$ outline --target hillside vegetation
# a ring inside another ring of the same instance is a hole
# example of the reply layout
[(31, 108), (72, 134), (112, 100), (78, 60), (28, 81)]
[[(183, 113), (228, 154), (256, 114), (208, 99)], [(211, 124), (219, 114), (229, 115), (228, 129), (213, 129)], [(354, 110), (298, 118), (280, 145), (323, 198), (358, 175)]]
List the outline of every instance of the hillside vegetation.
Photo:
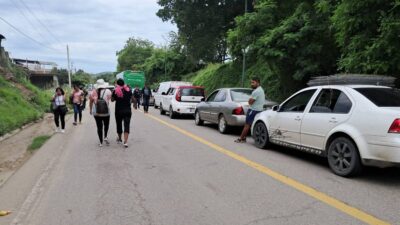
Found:
[[(33, 86), (30, 82), (26, 80), (26, 74), (22, 69), (13, 67), (6, 69), (0, 69), (0, 136), (1, 136), (28, 123), (41, 118), (43, 115), (49, 108), (50, 93)], [(6, 75), (13, 75), (10, 79), (6, 79)]]

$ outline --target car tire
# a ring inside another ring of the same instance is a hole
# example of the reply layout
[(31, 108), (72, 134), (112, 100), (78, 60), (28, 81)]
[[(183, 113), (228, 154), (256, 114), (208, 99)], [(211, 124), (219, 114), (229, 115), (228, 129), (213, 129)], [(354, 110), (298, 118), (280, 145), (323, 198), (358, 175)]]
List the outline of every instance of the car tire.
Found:
[(158, 106), (154, 104), (154, 108), (156, 109), (160, 108)]
[(199, 111), (196, 111), (195, 114), (195, 123), (197, 126), (201, 126), (204, 125), (204, 121), (202, 120), (201, 119)]
[(328, 162), (331, 169), (335, 174), (341, 176), (345, 177), (349, 177), (354, 176), (360, 173), (362, 169), (362, 166), (358, 150), (354, 142), (350, 139), (346, 137), (338, 137), (331, 142), (328, 148), (327, 153)]
[(162, 104), (160, 104), (160, 115), (165, 115), (166, 113), (163, 109)]
[(268, 130), (266, 126), (263, 122), (257, 122), (254, 127), (253, 130), (253, 137), (256, 147), (263, 149), (267, 148), (270, 143), (269, 141), (269, 137)]
[(224, 115), (220, 115), (219, 117), (218, 124), (218, 129), (221, 134), (225, 134), (228, 133), (229, 127), (225, 118)]
[(175, 119), (176, 118), (176, 114), (173, 110), (172, 106), (170, 106), (169, 113), (170, 120), (171, 119)]

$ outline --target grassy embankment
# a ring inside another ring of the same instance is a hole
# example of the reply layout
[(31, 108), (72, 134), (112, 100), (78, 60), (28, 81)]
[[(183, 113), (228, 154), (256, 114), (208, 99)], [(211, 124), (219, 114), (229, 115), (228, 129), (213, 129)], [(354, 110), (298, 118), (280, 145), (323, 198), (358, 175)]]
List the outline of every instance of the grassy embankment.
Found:
[[(213, 90), (224, 87), (241, 87), (242, 71), (242, 66), (238, 63), (234, 63), (230, 63), (220, 64), (210, 64), (205, 68), (194, 73), (189, 74), (183, 77), (184, 79), (192, 82), (196, 85), (203, 86), (205, 87), (207, 93), (210, 94)], [(244, 87), (250, 87), (250, 78), (254, 76), (258, 76), (261, 80), (262, 87), (265, 89), (267, 97), (272, 100), (278, 101), (288, 96), (280, 90), (280, 86), (278, 81), (276, 78), (268, 76), (268, 71), (265, 65), (258, 65), (256, 64), (246, 70), (246, 74), (244, 78)]]
[(22, 70), (14, 68), (13, 71), (17, 81), (9, 81), (4, 78), (4, 74), (0, 74), (0, 136), (1, 136), (28, 123), (41, 118), (45, 112), (49, 110), (50, 92), (42, 90), (34, 86), (24, 78), (24, 73)]

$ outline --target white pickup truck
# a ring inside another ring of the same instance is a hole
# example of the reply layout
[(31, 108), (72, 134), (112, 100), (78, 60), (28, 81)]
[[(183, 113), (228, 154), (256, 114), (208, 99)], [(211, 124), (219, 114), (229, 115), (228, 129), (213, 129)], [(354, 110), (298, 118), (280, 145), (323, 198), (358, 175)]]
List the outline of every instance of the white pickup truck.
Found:
[(175, 118), (178, 115), (194, 115), (196, 108), (197, 104), (204, 100), (205, 96), (205, 92), (203, 87), (197, 86), (181, 86), (177, 87), (171, 87), (166, 94), (165, 92), (161, 97), (160, 110), (160, 114), (163, 115), (168, 112), (171, 119)]

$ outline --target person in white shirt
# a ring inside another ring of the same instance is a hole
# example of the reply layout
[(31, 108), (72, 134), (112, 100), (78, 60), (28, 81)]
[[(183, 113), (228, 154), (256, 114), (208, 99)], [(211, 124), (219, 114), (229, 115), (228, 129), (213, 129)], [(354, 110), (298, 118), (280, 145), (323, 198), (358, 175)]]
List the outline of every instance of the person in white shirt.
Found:
[(108, 86), (103, 79), (98, 79), (95, 85), (95, 89), (92, 92), (90, 96), (90, 101), (89, 105), (90, 109), (90, 114), (94, 116), (96, 123), (98, 136), (100, 141), (99, 146), (102, 147), (104, 141), (106, 145), (109, 145), (108, 134), (110, 119), (110, 113), (109, 104), (111, 99), (112, 93), (107, 87)]
[[(65, 131), (65, 117), (67, 110), (65, 98), (65, 94), (64, 90), (60, 87), (59, 87), (55, 89), (55, 94), (52, 99), (53, 109), (54, 116), (54, 120), (56, 127), (56, 132), (59, 132), (64, 133)], [(60, 121), (61, 123), (61, 130), (60, 127)]]

